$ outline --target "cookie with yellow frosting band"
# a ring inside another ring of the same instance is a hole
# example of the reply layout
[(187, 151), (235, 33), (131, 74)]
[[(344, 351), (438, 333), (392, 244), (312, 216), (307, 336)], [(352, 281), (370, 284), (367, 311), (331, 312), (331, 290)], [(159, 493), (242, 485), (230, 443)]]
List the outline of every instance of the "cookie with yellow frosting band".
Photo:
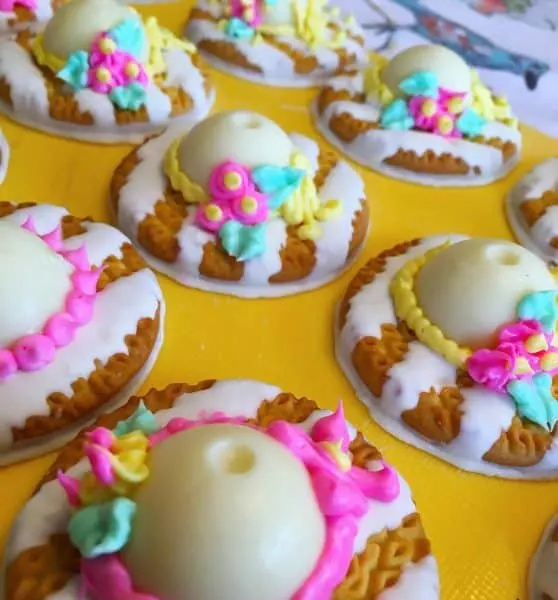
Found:
[(341, 367), (375, 420), (394, 436), (465, 470), (506, 478), (529, 479), (558, 478), (557, 422), (558, 342), (555, 336), (558, 287), (545, 262), (523, 247), (507, 241), (444, 235), (404, 242), (370, 260), (352, 280), (338, 308), (336, 327), (336, 353)]
[(135, 10), (115, 0), (70, 0), (58, 9), (41, 33), (21, 32), (16, 39), (0, 40), (0, 111), (16, 121), (51, 134), (101, 143), (136, 143), (176, 122), (196, 121), (208, 113), (213, 102), (214, 94), (197, 50), (191, 43), (179, 39), (158, 24), (154, 18), (143, 19)]
[(316, 98), (312, 110), (316, 127), (327, 139), (355, 161), (373, 170), (393, 178), (436, 187), (483, 186), (503, 177), (516, 165), (520, 155), (522, 138), (517, 122), (505, 98), (496, 95), (481, 82), (476, 72), (470, 68), (461, 57), (445, 47), (434, 45), (425, 45), (410, 48), (396, 55), (390, 60), (377, 58), (371, 65), (361, 69), (349, 69), (326, 82)]
[(190, 385), (177, 383), (130, 400), (122, 409), (106, 414), (64, 448), (15, 522), (5, 553), (3, 600), (38, 599), (78, 600), (85, 590), (89, 600), (187, 598), (199, 600), (297, 600), (310, 597), (337, 600), (367, 600), (385, 595), (394, 600), (408, 600), (413, 594), (425, 600), (440, 600), (437, 566), (407, 483), (383, 459), (380, 452), (345, 420), (342, 405), (334, 412), (319, 409), (314, 401), (296, 397), (273, 386), (250, 380), (224, 380)]
[(353, 169), (334, 154), (321, 149), (315, 141), (297, 134), (288, 134), (266, 117), (248, 110), (217, 113), (189, 129), (170, 129), (161, 136), (151, 139), (128, 155), (116, 170), (111, 183), (111, 202), (117, 225), (135, 241), (147, 260), (155, 269), (188, 286), (209, 291), (253, 298), (290, 295), (316, 288), (336, 278), (355, 258), (367, 235), (369, 220), (363, 180)]
[(16, 204), (4, 202), (0, 204), (0, 301), (0, 465), (26, 459), (60, 447), (102, 411), (119, 405), (137, 390), (151, 369), (162, 343), (165, 306), (161, 291), (154, 274), (124, 235), (112, 226), (70, 216), (64, 208), (51, 205)]
[(545, 530), (542, 536), (537, 549), (532, 559), (530, 566), (528, 585), (528, 589), (529, 593), (528, 600), (558, 600), (558, 517), (554, 517)]
[(363, 31), (352, 16), (341, 14), (339, 9), (331, 7), (327, 0), (198, 0), (190, 12), (185, 30), (187, 37), (193, 41), (211, 64), (226, 73), (261, 84), (280, 87), (311, 87), (321, 84), (345, 67), (364, 64), (367, 56)]
[(517, 240), (524, 246), (537, 253), (548, 262), (558, 263), (558, 158), (553, 157), (546, 160), (536, 166), (513, 187), (506, 198), (506, 211), (509, 224)]

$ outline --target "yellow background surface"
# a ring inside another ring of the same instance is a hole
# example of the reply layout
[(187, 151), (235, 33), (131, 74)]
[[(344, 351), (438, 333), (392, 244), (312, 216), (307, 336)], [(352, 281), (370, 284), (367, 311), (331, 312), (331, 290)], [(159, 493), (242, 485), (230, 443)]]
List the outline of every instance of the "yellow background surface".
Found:
[[(143, 390), (179, 381), (195, 382), (208, 378), (252, 378), (272, 383), (300, 395), (306, 395), (331, 409), (342, 398), (348, 418), (372, 440), (410, 483), (440, 566), (443, 600), (527, 600), (525, 585), (528, 563), (546, 523), (558, 509), (558, 483), (511, 482), (464, 473), (391, 437), (372, 422), (345, 379), (333, 356), (332, 324), (334, 305), (361, 264), (372, 255), (403, 240), (434, 233), (453, 233), (511, 238), (503, 210), (503, 196), (512, 184), (538, 161), (558, 152), (558, 142), (524, 127), (524, 158), (515, 172), (504, 181), (481, 189), (438, 190), (401, 183), (359, 169), (366, 182), (372, 225), (367, 246), (359, 261), (339, 281), (314, 292), (284, 299), (248, 301), (190, 290), (160, 276), (168, 307), (165, 344), (154, 369)], [(65, 205), (74, 215), (108, 221), (107, 197), (111, 174), (130, 147), (105, 147), (53, 138), (25, 129), (2, 118), (1, 125), (13, 152), (7, 178), (0, 190), (0, 200), (44, 202)], [(316, 91), (285, 91), (257, 86), (214, 72), (217, 97), (215, 110), (248, 108), (266, 114), (288, 130), (316, 136), (306, 107)], [(13, 520), (54, 455), (0, 470), (0, 548), (4, 545)], [(142, 13), (156, 15), (162, 23), (178, 33), (184, 23), (189, 2), (142, 8)], [(25, 401), (19, 398), (3, 398), (4, 403)]]

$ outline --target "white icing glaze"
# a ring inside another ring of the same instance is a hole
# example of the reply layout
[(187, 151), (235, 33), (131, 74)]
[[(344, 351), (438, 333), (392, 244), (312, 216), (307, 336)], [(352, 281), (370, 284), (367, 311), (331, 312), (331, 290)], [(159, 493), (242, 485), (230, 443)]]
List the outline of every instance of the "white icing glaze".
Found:
[[(343, 215), (323, 224), (323, 236), (316, 241), (316, 266), (314, 272), (302, 281), (290, 284), (269, 284), (267, 280), (281, 269), (279, 252), (287, 240), (286, 223), (279, 218), (270, 221), (267, 230), (267, 251), (261, 256), (245, 263), (243, 279), (237, 283), (220, 282), (206, 279), (199, 275), (199, 266), (203, 257), (203, 246), (214, 238), (212, 234), (203, 231), (194, 225), (194, 209), (190, 212), (177, 236), (180, 248), (180, 253), (175, 263), (166, 263), (143, 251), (145, 257), (153, 267), (185, 285), (214, 292), (226, 293), (244, 297), (272, 297), (289, 295), (316, 288), (336, 278), (347, 265), (346, 258), (353, 231), (352, 226), (353, 215), (361, 208), (361, 199), (365, 198), (364, 185), (360, 177), (347, 163), (340, 161), (329, 175), (320, 192), (322, 201), (337, 199), (343, 202)], [(117, 219), (118, 225), (127, 236), (137, 242), (138, 225), (162, 197), (166, 188), (166, 182), (162, 169), (164, 153), (172, 141), (184, 134), (186, 130), (172, 127), (162, 135), (149, 141), (139, 149), (138, 154), (140, 161), (128, 177), (127, 182), (120, 191)], [(293, 133), (291, 137), (296, 147), (309, 157), (317, 169), (318, 145), (313, 140)]]
[(10, 148), (6, 139), (0, 129), (0, 184), (2, 184), (7, 174), (8, 166), (10, 159)]
[(93, 125), (80, 125), (50, 118), (46, 84), (41, 71), (35, 63), (31, 54), (13, 40), (0, 40), (0, 74), (10, 86), (13, 107), (0, 102), (0, 111), (24, 125), (56, 135), (102, 143), (142, 142), (145, 136), (158, 132), (172, 123), (186, 123), (195, 122), (208, 114), (214, 100), (213, 90), (209, 95), (205, 92), (203, 75), (193, 63), (189, 53), (175, 49), (163, 53), (168, 70), (162, 85), (181, 87), (192, 98), (193, 106), (189, 112), (178, 117), (171, 117), (171, 100), (154, 84), (148, 85), (146, 109), (149, 117), (149, 122), (120, 125), (116, 122), (115, 109), (107, 96), (87, 90), (78, 91), (74, 96), (81, 111), (90, 113), (94, 121)]
[(544, 532), (530, 565), (528, 588), (529, 595), (528, 600), (543, 600), (543, 594), (547, 594), (551, 598), (558, 598), (558, 542), (552, 540), (553, 533), (558, 527), (558, 517), (554, 517)]
[(558, 158), (549, 158), (538, 165), (529, 172), (515, 185), (506, 198), (506, 211), (509, 224), (515, 236), (520, 243), (532, 251), (537, 253), (547, 261), (558, 261), (558, 250), (549, 244), (558, 235), (558, 206), (550, 206), (542, 216), (531, 226), (527, 224), (521, 212), (521, 205), (528, 200), (541, 198), (545, 192), (550, 191), (558, 192)]
[[(518, 151), (514, 157), (505, 162), (500, 150), (487, 145), (475, 143), (462, 139), (446, 139), (441, 136), (418, 131), (402, 131), (379, 129), (373, 129), (360, 134), (351, 142), (344, 142), (330, 129), (329, 124), (332, 117), (347, 113), (358, 119), (377, 121), (380, 115), (380, 107), (377, 102), (370, 99), (364, 104), (345, 100), (332, 102), (320, 116), (314, 103), (312, 111), (316, 126), (328, 141), (340, 149), (348, 156), (364, 166), (397, 179), (428, 185), (442, 187), (450, 186), (455, 187), (486, 185), (505, 176), (516, 165), (521, 149), (521, 133), (515, 129), (496, 122), (487, 123), (482, 135), (488, 138), (495, 137), (515, 143)], [(414, 172), (384, 164), (385, 159), (395, 154), (399, 149), (413, 151), (420, 156), (430, 149), (437, 154), (450, 153), (454, 156), (462, 159), (471, 166), (471, 171), (466, 175), (434, 175)], [(362, 73), (351, 76), (334, 77), (326, 84), (337, 90), (347, 89), (354, 93), (365, 93), (365, 88)], [(481, 170), (480, 174), (473, 173), (472, 168), (478, 166)]]
[(534, 466), (522, 468), (503, 467), (483, 461), (483, 456), (509, 427), (516, 410), (511, 399), (478, 385), (460, 390), (464, 400), (460, 407), (463, 412), (459, 436), (449, 444), (439, 445), (421, 437), (418, 433), (407, 427), (400, 414), (417, 406), (421, 392), (439, 391), (445, 386), (456, 385), (456, 368), (418, 341), (412, 341), (403, 360), (391, 367), (380, 397), (374, 396), (361, 380), (352, 363), (352, 352), (358, 341), (367, 336), (379, 337), (381, 324), (397, 324), (389, 290), (390, 280), (406, 262), (447, 241), (455, 242), (466, 239), (462, 236), (448, 235), (423, 238), (417, 246), (410, 248), (406, 254), (387, 258), (385, 271), (360, 290), (351, 300), (345, 323), (341, 331), (336, 325), (336, 353), (339, 362), (361, 401), (366, 404), (375, 420), (391, 434), (409, 444), (432, 454), (465, 470), (507, 478), (528, 479), (550, 479), (558, 476), (558, 448), (550, 451), (543, 461)]
[(18, 19), (14, 11), (5, 12), (0, 12), (0, 36), (7, 36), (26, 29), (30, 29), (33, 33), (40, 31), (51, 17), (53, 13), (52, 0), (36, 0), (36, 8), (32, 11), (34, 15), (34, 21), (13, 20)]
[[(157, 423), (162, 426), (175, 417), (197, 418), (203, 410), (208, 414), (218, 411), (223, 411), (232, 416), (254, 417), (262, 401), (272, 399), (282, 391), (278, 388), (258, 382), (246, 380), (217, 381), (210, 389), (183, 395), (176, 400), (173, 408), (155, 413)], [(38, 491), (25, 506), (14, 524), (6, 550), (6, 565), (24, 551), (46, 542), (51, 535), (65, 531), (70, 514), (66, 500), (57, 482), (49, 482)], [(358, 553), (365, 548), (366, 540), (385, 529), (398, 527), (406, 516), (416, 512), (409, 487), (401, 478), (401, 491), (399, 497), (391, 503), (369, 501), (369, 510), (360, 522), (358, 534), (354, 546), (354, 552)], [(435, 559), (430, 555), (418, 563), (406, 567), (398, 583), (380, 596), (389, 600), (408, 600), (409, 586), (413, 585), (414, 597), (421, 600), (439, 600), (438, 575)], [(63, 590), (48, 596), (48, 600), (79, 600), (79, 580), (75, 577)], [(67, 472), (75, 477), (84, 473), (87, 468), (87, 463), (83, 460)], [(308, 421), (300, 424), (307, 432), (319, 416), (312, 415)], [(320, 417), (331, 412), (320, 411)], [(2, 600), (4, 591), (2, 587), (0, 594)], [(350, 426), (353, 436), (357, 433)]]
[[(297, 74), (294, 69), (294, 62), (287, 55), (264, 40), (255, 44), (247, 40), (232, 40), (221, 30), (216, 22), (205, 19), (190, 18), (186, 27), (186, 36), (197, 44), (203, 40), (219, 42), (231, 42), (249, 63), (260, 68), (262, 73), (256, 72), (225, 62), (206, 52), (204, 56), (213, 66), (238, 77), (266, 85), (286, 87), (310, 87), (324, 82), (339, 68), (339, 58), (333, 49), (325, 47), (310, 49), (304, 41), (293, 37), (277, 36), (278, 41), (287, 43), (294, 49), (301, 50), (307, 55), (316, 57), (319, 67), (309, 74)], [(344, 47), (348, 53), (356, 55), (358, 63), (363, 64), (366, 60), (366, 50), (353, 39), (347, 38)], [(347, 25), (343, 16), (332, 16), (331, 22), (355, 36), (364, 36), (362, 29), (357, 24)], [(219, 5), (209, 0), (198, 0), (195, 6), (216, 16), (222, 16), (222, 10)]]
[[(110, 284), (97, 296), (93, 321), (78, 330), (74, 341), (66, 347), (58, 350), (53, 362), (40, 371), (28, 373), (18, 373), (0, 384), (0, 411), (0, 464), (4, 464), (22, 456), (30, 456), (45, 451), (45, 447), (52, 447), (62, 443), (69, 432), (64, 430), (48, 439), (40, 439), (27, 443), (13, 443), (11, 428), (24, 426), (26, 419), (32, 415), (49, 415), (47, 398), (51, 393), (58, 392), (71, 396), (73, 382), (81, 378), (87, 378), (96, 366), (96, 360), (105, 363), (112, 355), (127, 351), (125, 337), (136, 332), (138, 322), (143, 318), (154, 317), (160, 306), (160, 337), (146, 366), (123, 392), (132, 393), (140, 385), (154, 361), (160, 347), (164, 318), (164, 306), (161, 291), (154, 275), (149, 269), (143, 269), (127, 277), (122, 278)], [(74, 249), (85, 243), (91, 262), (99, 264), (110, 255), (121, 256), (120, 247), (128, 240), (117, 230), (102, 223), (84, 223), (87, 232), (69, 239), (65, 244), (66, 249)], [(20, 210), (2, 220), (19, 224), (31, 215), (40, 234), (50, 231), (67, 211), (59, 207), (44, 205)], [(6, 401), (18, 397), (18, 402)], [(122, 400), (121, 394), (113, 400)]]

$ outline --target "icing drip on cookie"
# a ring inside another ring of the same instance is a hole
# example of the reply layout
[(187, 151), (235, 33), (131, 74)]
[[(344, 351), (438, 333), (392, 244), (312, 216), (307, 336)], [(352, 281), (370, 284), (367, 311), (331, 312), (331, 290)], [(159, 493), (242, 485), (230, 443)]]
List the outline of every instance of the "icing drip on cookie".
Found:
[(341, 206), (337, 199), (322, 204), (315, 187), (309, 161), (305, 155), (294, 147), (289, 137), (273, 122), (260, 115), (242, 111), (218, 114), (200, 123), (188, 134), (171, 145), (165, 157), (165, 170), (174, 188), (182, 193), (187, 201), (198, 204), (195, 220), (199, 227), (218, 236), (225, 251), (239, 261), (246, 261), (261, 255), (266, 251), (266, 225), (270, 218), (282, 218), (288, 225), (297, 226), (297, 235), (302, 239), (315, 240), (321, 236), (319, 221), (326, 221), (340, 214)]
[[(353, 467), (348, 449), (349, 434), (341, 406), (334, 414), (317, 420), (309, 434), (298, 426), (279, 420), (264, 428), (247, 424), (244, 418), (231, 418), (223, 413), (203, 414), (197, 419), (173, 418), (161, 429), (142, 404), (135, 415), (112, 431), (100, 428), (91, 432), (85, 449), (91, 468), (79, 481), (60, 472), (58, 478), (75, 510), (69, 524), (70, 539), (82, 554), (81, 577), (84, 592), (94, 600), (156, 600), (163, 597), (178, 597), (246, 599), (301, 600), (329, 597), (345, 576), (351, 561), (360, 519), (365, 515), (372, 500), (389, 503), (399, 496), (399, 478), (384, 462), (376, 472)], [(167, 560), (171, 547), (177, 561)], [(247, 509), (250, 516), (250, 530), (246, 529)]]
[(97, 283), (102, 269), (91, 269), (84, 246), (76, 250), (65, 251), (62, 241), (61, 226), (40, 237), (36, 232), (33, 222), (29, 217), (21, 229), (12, 225), (0, 224), (2, 242), (8, 245), (4, 248), (0, 244), (0, 253), (5, 254), (2, 260), (2, 269), (7, 271), (8, 276), (14, 267), (18, 269), (19, 259), (14, 253), (25, 256), (26, 263), (21, 266), (24, 271), (12, 274), (18, 278), (14, 288), (5, 288), (4, 297), (0, 299), (1, 312), (8, 320), (2, 328), (0, 352), (0, 382), (7, 379), (20, 371), (28, 372), (41, 370), (54, 360), (57, 348), (62, 348), (70, 344), (79, 328), (91, 321), (97, 292)]

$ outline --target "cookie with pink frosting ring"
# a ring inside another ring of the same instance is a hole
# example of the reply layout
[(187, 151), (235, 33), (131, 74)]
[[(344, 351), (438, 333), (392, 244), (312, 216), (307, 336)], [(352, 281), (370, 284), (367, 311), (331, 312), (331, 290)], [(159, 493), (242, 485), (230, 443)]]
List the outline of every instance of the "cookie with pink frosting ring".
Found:
[(64, 208), (50, 205), (13, 204), (0, 202), (0, 275), (5, 284), (0, 288), (0, 401), (0, 464), (6, 464), (38, 455), (61, 445), (103, 409), (117, 405), (137, 389), (151, 369), (162, 343), (164, 303), (156, 278), (126, 237), (110, 226), (71, 216)]
[(439, 599), (438, 571), (407, 484), (382, 458), (380, 452), (344, 420), (342, 405), (334, 412), (319, 410), (315, 403), (254, 380), (205, 381), (197, 385), (173, 384), (160, 391), (154, 390), (105, 416), (65, 447), (16, 521), (6, 550), (3, 600), (15, 600), (23, 590), (38, 590), (27, 595), (28, 600), (51, 597), (60, 600), (77, 600), (84, 591), (91, 600), (180, 598), (244, 600), (299, 600), (316, 598), (365, 600), (382, 596), (389, 589), (389, 598), (407, 600), (412, 592), (427, 600)]

